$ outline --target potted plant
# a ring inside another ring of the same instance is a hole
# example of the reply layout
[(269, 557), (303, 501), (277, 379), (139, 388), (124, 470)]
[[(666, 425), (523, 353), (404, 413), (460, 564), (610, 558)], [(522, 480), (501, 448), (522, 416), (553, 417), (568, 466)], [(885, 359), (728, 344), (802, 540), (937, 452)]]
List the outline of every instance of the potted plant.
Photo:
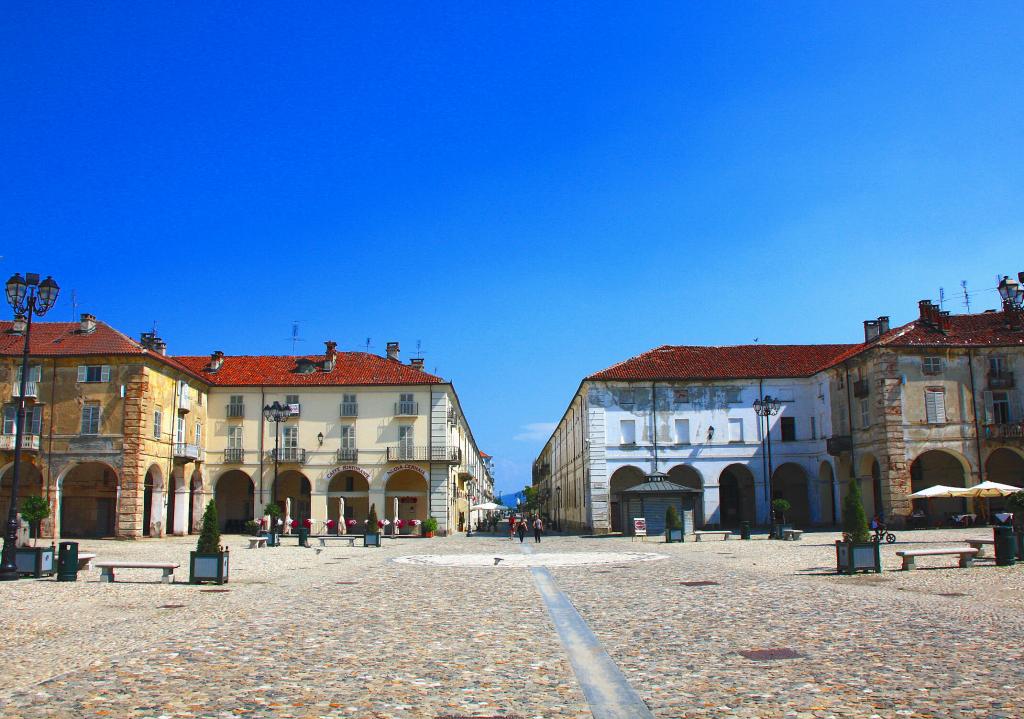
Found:
[(777, 498), (771, 502), (771, 507), (773, 512), (774, 518), (772, 525), (772, 538), (777, 539), (783, 539), (785, 530), (794, 528), (792, 526), (785, 523), (785, 513), (791, 509), (791, 504), (788, 500), (781, 498)]
[(419, 528), (422, 524), (421, 520), (415, 519), (409, 520), (410, 530), (410, 534), (415, 534)]
[(278, 538), (278, 521), (281, 517), (282, 511), (278, 504), (273, 502), (267, 504), (264, 509), (264, 515), (269, 518), (269, 526), (266, 531), (267, 533), (267, 547), (279, 545)]
[(422, 527), (423, 535), (428, 538), (432, 538), (437, 530), (438, 528), (438, 523), (436, 519), (432, 517), (430, 517), (422, 522)]
[(15, 552), (15, 561), (17, 570), (20, 574), (33, 576), (37, 578), (51, 575), (56, 571), (55, 558), (55, 549), (52, 545), (47, 547), (36, 547), (36, 541), (40, 533), (40, 525), (42, 520), (50, 516), (50, 510), (49, 503), (40, 496), (28, 496), (23, 501), (20, 514), (22, 519), (29, 524), (30, 535), (32, 539), (32, 547), (16, 547)]
[(854, 480), (843, 502), (843, 540), (836, 540), (837, 573), (853, 574), (859, 571), (868, 571), (881, 572), (880, 543), (871, 540), (858, 481)]
[(207, 505), (202, 518), (202, 527), (196, 550), (190, 553), (190, 583), (212, 582), (223, 584), (228, 582), (229, 574), (229, 551), (220, 545), (220, 534), (215, 501), (211, 500)]
[(357, 521), (351, 518), (346, 520), (345, 519), (345, 523), (348, 533), (352, 533), (357, 525)]
[(684, 542), (683, 526), (675, 506), (670, 505), (666, 510), (665, 527), (666, 525), (665, 536), (666, 543), (671, 543), (676, 542), (680, 543)]
[(364, 547), (381, 547), (381, 530), (383, 527), (383, 522), (378, 519), (375, 504), (371, 504), (369, 515), (366, 524), (366, 530), (364, 536)]
[(261, 529), (261, 524), (255, 520), (249, 520), (245, 522), (244, 528), (245, 534), (252, 536), (259, 536)]

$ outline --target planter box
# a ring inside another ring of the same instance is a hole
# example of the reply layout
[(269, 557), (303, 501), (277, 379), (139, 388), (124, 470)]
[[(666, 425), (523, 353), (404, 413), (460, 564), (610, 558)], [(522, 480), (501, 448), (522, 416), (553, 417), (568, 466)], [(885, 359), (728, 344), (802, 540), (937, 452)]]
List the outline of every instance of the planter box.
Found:
[(795, 528), (793, 524), (789, 523), (772, 523), (771, 536), (772, 539), (784, 539), (784, 534), (786, 530), (790, 530)]
[(875, 542), (860, 543), (844, 542), (836, 540), (837, 573), (846, 574), (853, 574), (859, 571), (871, 571), (881, 573), (880, 544)]
[(15, 562), (18, 573), (23, 576), (31, 576), (37, 578), (45, 576), (52, 576), (56, 570), (54, 546), (49, 547), (23, 547), (15, 549)]
[(678, 529), (666, 529), (665, 534), (665, 539), (666, 543), (684, 543), (684, 530), (680, 528)]
[(227, 583), (229, 578), (229, 551), (213, 553), (200, 553), (193, 550), (190, 554), (190, 583), (195, 584), (203, 582), (213, 582), (219, 584)]
[(364, 547), (381, 547), (381, 534), (378, 532), (373, 533), (367, 532), (364, 536)]

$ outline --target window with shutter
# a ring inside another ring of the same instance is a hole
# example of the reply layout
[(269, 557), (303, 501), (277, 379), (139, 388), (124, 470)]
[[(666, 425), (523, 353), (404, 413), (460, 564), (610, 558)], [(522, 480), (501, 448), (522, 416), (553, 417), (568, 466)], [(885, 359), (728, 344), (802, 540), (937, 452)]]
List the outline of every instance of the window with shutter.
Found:
[(635, 420), (620, 420), (620, 426), (621, 444), (626, 445), (631, 445), (636, 443), (635, 424)]
[(196, 423), (194, 430), (194, 442), (197, 446), (201, 445), (201, 424)]
[(228, 441), (228, 449), (242, 449), (243, 446), (242, 441), (242, 427), (237, 425), (229, 426)]
[(82, 407), (81, 424), (81, 434), (86, 435), (90, 435), (99, 434), (101, 408), (98, 403), (87, 403)]
[(31, 409), (30, 426), (30, 434), (39, 436), (41, 434), (42, 416), (42, 406), (36, 405)]
[(992, 401), (992, 414), (994, 423), (999, 424), (1007, 424), (1011, 422), (1010, 400), (1008, 392), (999, 391), (991, 393)]
[(162, 426), (162, 410), (158, 408), (154, 411), (153, 424), (153, 438), (158, 440), (161, 438)]
[(927, 389), (925, 393), (926, 421), (931, 424), (942, 424), (946, 422), (945, 404), (944, 397), (944, 390), (940, 389)]
[(77, 381), (80, 383), (86, 382), (87, 374), (87, 366), (78, 366), (77, 370)]
[(399, 443), (402, 450), (406, 452), (411, 452), (414, 446), (414, 427), (411, 425), (401, 425), (399, 428)]
[(865, 399), (860, 400), (860, 420), (862, 429), (868, 429), (870, 426), (870, 409), (869, 400)]
[(16, 422), (17, 408), (13, 406), (5, 406), (3, 410), (3, 422), (2, 433), (5, 435), (11, 435), (16, 434)]
[(176, 418), (175, 437), (175, 442), (180, 444), (184, 443), (185, 430), (184, 423), (184, 419), (180, 417)]
[(343, 425), (341, 428), (341, 449), (355, 449), (355, 427), (350, 425)]

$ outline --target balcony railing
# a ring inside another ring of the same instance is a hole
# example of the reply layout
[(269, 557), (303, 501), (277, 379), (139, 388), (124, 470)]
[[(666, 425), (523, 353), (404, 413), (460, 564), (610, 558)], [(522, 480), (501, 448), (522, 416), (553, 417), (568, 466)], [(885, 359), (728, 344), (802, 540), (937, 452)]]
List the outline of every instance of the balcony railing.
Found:
[(339, 414), (342, 417), (358, 417), (358, 402), (341, 402)]
[[(34, 381), (26, 381), (25, 398), (38, 398), (38, 383)], [(16, 380), (13, 385), (12, 390), (12, 397), (20, 397), (20, 380)]]
[(993, 424), (985, 426), (985, 439), (999, 441), (1013, 440), (1017, 441), (1024, 440), (1024, 422)]
[(226, 416), (229, 418), (244, 418), (245, 414), (244, 408), (244, 404), (237, 404), (229, 403), (226, 407)]
[(337, 450), (336, 461), (339, 463), (354, 463), (358, 462), (358, 449), (354, 448), (342, 448)]
[(189, 412), (191, 409), (191, 401), (190, 396), (186, 393), (179, 393), (178, 400), (178, 408), (177, 408), (179, 412)]
[(401, 401), (396, 403), (395, 404), (395, 416), (415, 416), (419, 414), (418, 406), (418, 402)]
[(205, 460), (205, 450), (196, 444), (175, 442), (173, 448), (173, 453), (176, 458), (184, 458), (194, 460)]
[(1002, 372), (1000, 373), (990, 373), (988, 376), (988, 383), (989, 389), (996, 390), (1011, 389), (1015, 387), (1014, 372)]
[(290, 448), (286, 447), (278, 450), (271, 450), (270, 455), (272, 460), (276, 456), (279, 462), (286, 463), (295, 463), (304, 464), (306, 461), (306, 450), (301, 448)]
[(244, 464), (245, 460), (245, 450), (240, 448), (229, 448), (224, 450), (224, 464)]
[[(25, 434), (22, 439), (22, 450), (38, 451), (40, 446), (40, 439), (39, 435)], [(13, 451), (16, 445), (16, 435), (11, 434), (9, 435), (0, 435), (0, 450), (9, 450)]]
[(404, 461), (425, 461), (458, 464), (461, 460), (461, 450), (456, 447), (435, 447), (401, 445), (387, 447), (387, 461), (391, 462)]
[(826, 438), (826, 449), (828, 454), (832, 456), (837, 456), (844, 452), (848, 452), (852, 450), (852, 439), (850, 435), (839, 435)]
[(448, 408), (447, 416), (447, 420), (449, 425), (453, 427), (457, 425), (457, 415), (454, 407)]
[(866, 398), (869, 394), (869, 384), (867, 380), (858, 380), (854, 382), (853, 391), (854, 396), (858, 398)]

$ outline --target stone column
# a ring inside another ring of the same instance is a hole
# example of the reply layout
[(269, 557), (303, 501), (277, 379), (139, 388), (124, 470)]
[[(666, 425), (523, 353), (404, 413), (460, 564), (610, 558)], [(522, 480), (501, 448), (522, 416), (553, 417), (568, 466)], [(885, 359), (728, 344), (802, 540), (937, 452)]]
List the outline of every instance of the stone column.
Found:
[(720, 512), (720, 485), (715, 484), (713, 485), (705, 485), (703, 489), (703, 516), (705, 524), (720, 525), (721, 521)]
[(122, 443), (122, 466), (116, 511), (117, 515), (115, 531), (118, 537), (140, 538), (143, 534), (142, 524), (145, 472), (144, 459), (142, 455), (143, 444), (142, 435), (144, 412), (144, 400), (149, 388), (149, 382), (146, 370), (140, 368), (127, 382), (123, 401), (124, 423), (124, 431)]
[(327, 497), (326, 493), (320, 492), (312, 492), (310, 496), (310, 518), (315, 529), (318, 522), (321, 526), (328, 518), (327, 507)]
[(175, 535), (180, 536), (187, 535), (189, 490), (183, 486), (179, 486), (174, 491), (172, 501), (175, 501), (174, 510), (174, 527), (169, 528)]
[(897, 528), (905, 526), (906, 519), (912, 511), (912, 504), (909, 495), (911, 491), (911, 478), (906, 455), (906, 444), (903, 426), (902, 391), (902, 381), (898, 367), (896, 354), (891, 352), (881, 356), (875, 369), (879, 375), (871, 388), (875, 396), (874, 405), (882, 419), (881, 426), (879, 461), (882, 487), (882, 507), (888, 524)]

